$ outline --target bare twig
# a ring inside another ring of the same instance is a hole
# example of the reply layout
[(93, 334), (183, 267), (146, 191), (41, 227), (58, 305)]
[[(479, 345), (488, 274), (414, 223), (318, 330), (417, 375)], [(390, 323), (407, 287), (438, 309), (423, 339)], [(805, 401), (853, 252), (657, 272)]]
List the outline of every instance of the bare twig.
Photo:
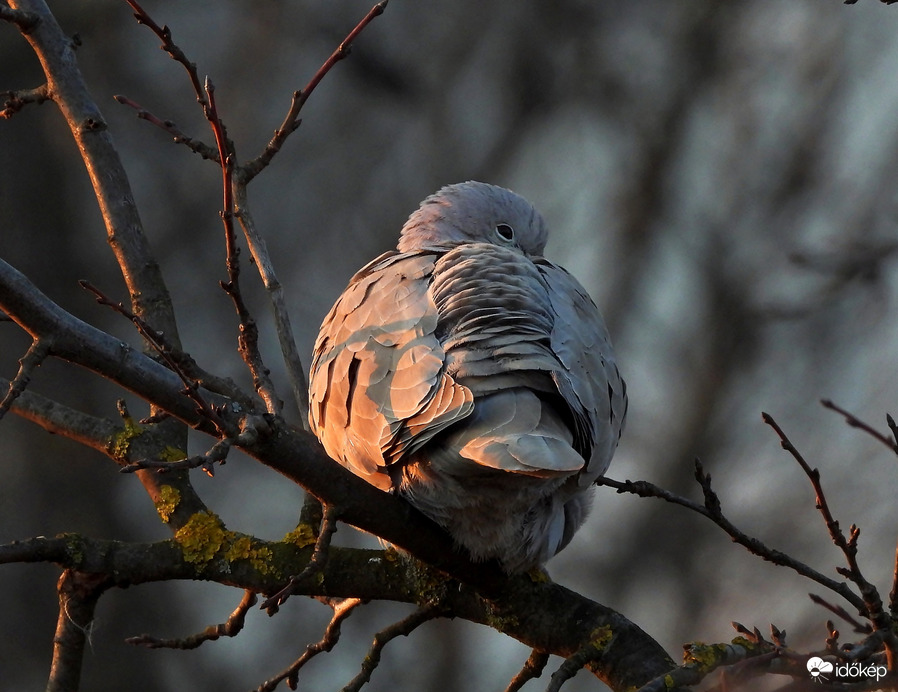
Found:
[(537, 649), (533, 649), (530, 655), (519, 672), (512, 679), (504, 692), (517, 692), (530, 680), (540, 677), (549, 659), (549, 655), (546, 653)]
[(840, 407), (830, 400), (822, 398), (821, 403), (825, 408), (835, 411), (844, 417), (847, 424), (852, 427), (860, 429), (867, 433), (890, 449), (893, 453), (898, 454), (898, 428), (896, 428), (895, 422), (891, 415), (887, 415), (887, 423), (893, 435), (892, 439), (878, 431), (870, 425), (861, 420), (846, 410)]
[(40, 104), (50, 99), (49, 89), (47, 83), (35, 88), (10, 91), (0, 92), (3, 100), (3, 108), (0, 112), (0, 119), (8, 119), (18, 112), (28, 104), (33, 103)]
[(152, 18), (135, 0), (126, 0), (134, 12), (134, 16), (138, 23), (147, 26), (162, 42), (161, 49), (167, 53), (174, 60), (183, 66), (187, 72), (197, 100), (205, 109), (207, 106), (206, 95), (197, 72), (196, 64), (189, 60), (184, 52), (173, 41), (170, 28), (166, 25), (160, 26)]
[(20, 367), (15, 377), (10, 383), (6, 394), (0, 402), (0, 420), (12, 405), (13, 401), (21, 395), (27, 387), (34, 372), (48, 356), (51, 345), (47, 339), (35, 338), (26, 353), (19, 361)]
[(224, 438), (219, 440), (205, 453), (201, 455), (190, 456), (183, 459), (173, 461), (154, 458), (146, 458), (129, 463), (119, 470), (123, 473), (131, 473), (146, 469), (154, 469), (160, 473), (164, 473), (179, 470), (188, 470), (200, 468), (210, 477), (214, 477), (214, 464), (224, 465), (234, 442), (231, 438)]
[(263, 400), (269, 413), (279, 414), (283, 405), (277, 395), (268, 369), (264, 364), (258, 344), (258, 328), (243, 298), (239, 281), (240, 271), (239, 254), (233, 222), (234, 214), (234, 148), (228, 137), (216, 105), (214, 86), (208, 76), (205, 81), (205, 89), (207, 100), (204, 111), (214, 133), (221, 161), (223, 201), (221, 215), (225, 233), (227, 281), (219, 284), (232, 300), (240, 320), (238, 342), (238, 351), (252, 374), (254, 387)]
[(119, 103), (135, 110), (138, 118), (148, 122), (170, 134), (175, 142), (183, 144), (203, 158), (220, 163), (219, 153), (216, 149), (199, 140), (193, 139), (182, 132), (172, 121), (159, 118), (128, 97), (116, 94), (113, 98)]
[(261, 608), (266, 610), (269, 615), (274, 615), (282, 604), (295, 592), (297, 585), (301, 583), (314, 571), (323, 569), (328, 557), (331, 540), (337, 529), (337, 524), (339, 513), (335, 505), (325, 505), (321, 522), (321, 526), (310, 561), (300, 573), (291, 577), (287, 585), (262, 603)]
[[(815, 494), (815, 506), (820, 511), (832, 540), (845, 554), (850, 563), (856, 555), (856, 540), (847, 540), (841, 529), (839, 522), (835, 519), (830, 510), (821, 484), (819, 470), (810, 466), (782, 429), (769, 414), (762, 412), (762, 420), (767, 424), (772, 427), (780, 439), (782, 448), (789, 452), (797, 462), (810, 480)], [(854, 528), (852, 525), (852, 534), (854, 534)]]
[(892, 414), (887, 414), (886, 417), (887, 424), (892, 434), (896, 446), (898, 446), (898, 425), (895, 420), (891, 415)]
[[(286, 307), (282, 288), (276, 276), (264, 242), (257, 232), (246, 204), (246, 184), (253, 176), (246, 177), (239, 170), (235, 186), (235, 152), (233, 143), (228, 140), (215, 103), (214, 90), (209, 79), (201, 86), (196, 66), (174, 42), (169, 28), (158, 24), (136, 1), (128, 0), (138, 22), (147, 26), (162, 40), (161, 48), (186, 69), (195, 92), (215, 135), (217, 150), (187, 137), (170, 121), (160, 119), (126, 97), (117, 96), (116, 100), (138, 110), (138, 116), (161, 128), (202, 156), (218, 162), (222, 167), (224, 200), (222, 218), (225, 225), (228, 269), (228, 281), (221, 285), (234, 302), (240, 319), (239, 351), (251, 372), (255, 387), (271, 413), (280, 413), (282, 405), (258, 349), (258, 329), (241, 296), (238, 279), (239, 273), (238, 250), (234, 241), (233, 216), (238, 216), (257, 267), (271, 301), (276, 328), (301, 425), (307, 429), (306, 414), (308, 409), (307, 386)], [(306, 98), (328, 70), (320, 70), (306, 94)], [(362, 29), (361, 25), (349, 36), (354, 37)]]
[(241, 183), (246, 184), (262, 171), (271, 161), (281, 148), (289, 135), (298, 128), (301, 122), (298, 117), (305, 103), (318, 85), (335, 64), (349, 55), (352, 43), (367, 26), (378, 16), (382, 14), (388, 4), (388, 0), (383, 0), (374, 6), (321, 66), (304, 89), (294, 92), (290, 108), (283, 122), (260, 155), (240, 167), (238, 176)]
[[(863, 577), (857, 560), (858, 540), (861, 530), (852, 524), (847, 538), (830, 510), (820, 479), (819, 470), (810, 466), (773, 418), (768, 413), (762, 413), (762, 419), (775, 430), (781, 441), (781, 446), (793, 456), (810, 480), (816, 496), (816, 508), (820, 511), (832, 540), (842, 551), (848, 565), (848, 569), (838, 568), (839, 573), (859, 586), (866, 606), (861, 612), (873, 621), (882, 613), (882, 602), (875, 587)], [(878, 629), (889, 626), (886, 621), (882, 620), (879, 627), (874, 621), (874, 626)]]
[[(768, 413), (762, 413), (762, 420), (773, 428), (780, 438), (782, 447), (794, 457), (810, 480), (816, 495), (816, 506), (823, 517), (832, 540), (841, 550), (848, 565), (847, 568), (838, 567), (836, 571), (857, 585), (865, 606), (859, 612), (869, 619), (874, 629), (885, 634), (883, 641), (889, 658), (889, 669), (894, 671), (894, 663), (898, 661), (898, 638), (893, 631), (891, 618), (885, 613), (883, 603), (877, 588), (864, 577), (857, 559), (860, 529), (852, 524), (847, 538), (830, 511), (821, 483), (819, 471), (810, 467), (780, 427)], [(833, 405), (834, 409), (845, 415), (847, 414)], [(855, 420), (853, 416), (848, 415), (850, 420)]]
[(863, 600), (849, 588), (846, 583), (836, 581), (822, 574), (800, 561), (781, 551), (768, 547), (761, 541), (743, 532), (734, 525), (723, 515), (719, 499), (711, 486), (711, 475), (705, 473), (700, 460), (695, 459), (695, 475), (706, 499), (703, 505), (677, 495), (646, 481), (628, 481), (622, 482), (604, 477), (597, 479), (596, 484), (615, 488), (618, 493), (631, 493), (643, 497), (655, 497), (686, 508), (710, 519), (730, 536), (733, 541), (744, 547), (754, 554), (771, 563), (786, 567), (833, 591), (844, 598), (861, 612), (866, 612)]
[(166, 648), (186, 650), (195, 649), (207, 641), (214, 641), (222, 637), (236, 637), (244, 627), (247, 612), (257, 603), (257, 595), (252, 590), (245, 590), (242, 600), (224, 623), (209, 626), (202, 632), (185, 638), (173, 639), (160, 639), (147, 634), (131, 637), (125, 640), (128, 644), (144, 646), (148, 648)]
[(576, 675), (579, 670), (592, 661), (601, 656), (604, 648), (592, 642), (587, 642), (580, 649), (570, 656), (566, 658), (559, 668), (552, 674), (549, 684), (546, 689), (546, 692), (559, 692), (563, 684)]
[(893, 618), (898, 619), (898, 546), (896, 546), (895, 557), (892, 581), (892, 585), (889, 596), (889, 612)]
[[(216, 106), (213, 82), (207, 77), (201, 85), (195, 62), (190, 61), (182, 49), (173, 41), (171, 31), (167, 25), (160, 26), (135, 0), (126, 0), (133, 10), (137, 21), (151, 29), (162, 41), (162, 49), (185, 68), (204, 115), (209, 122), (216, 141), (217, 156), (212, 155), (208, 147), (190, 147), (203, 156), (217, 161), (221, 165), (223, 201), (221, 215), (225, 231), (228, 281), (220, 284), (234, 302), (240, 321), (238, 341), (238, 348), (253, 377), (254, 388), (262, 398), (269, 413), (280, 413), (281, 404), (269, 375), (269, 369), (264, 365), (258, 345), (258, 329), (241, 295), (239, 283), (239, 251), (236, 245), (233, 225), (234, 207), (234, 175), (235, 157), (233, 143), (229, 141), (224, 124)], [(144, 117), (179, 137), (184, 136), (170, 123), (150, 116), (145, 110), (140, 109)], [(135, 103), (120, 99), (119, 101), (140, 108)]]
[[(169, 367), (172, 371), (178, 373), (188, 389), (198, 384), (208, 390), (222, 395), (237, 402), (246, 410), (254, 410), (257, 404), (238, 385), (228, 378), (220, 377), (209, 372), (199, 366), (189, 353), (185, 352), (168, 342), (163, 332), (154, 330), (140, 317), (131, 312), (120, 302), (116, 302), (107, 297), (102, 291), (87, 281), (81, 280), (78, 284), (93, 294), (99, 304), (111, 308), (132, 322), (141, 334)], [(151, 417), (144, 422), (158, 422), (157, 418)], [(207, 410), (202, 405), (200, 410)]]
[(333, 610), (333, 616), (328, 624), (322, 637), (318, 642), (308, 645), (302, 655), (287, 668), (280, 673), (267, 680), (257, 688), (257, 692), (271, 692), (278, 686), (281, 681), (286, 680), (290, 689), (296, 689), (298, 681), (298, 675), (303, 666), (320, 653), (331, 651), (339, 641), (342, 623), (351, 615), (355, 608), (367, 602), (358, 598), (348, 598), (344, 599), (333, 599), (329, 604)]
[(873, 628), (868, 624), (861, 623), (843, 608), (840, 606), (830, 603), (821, 597), (812, 593), (808, 593), (812, 602), (825, 608), (839, 617), (852, 626), (855, 632), (861, 634), (870, 634)]
[(79, 285), (94, 295), (98, 303), (111, 308), (131, 321), (141, 334), (169, 367), (180, 378), (184, 385), (183, 393), (196, 403), (198, 411), (203, 417), (214, 425), (220, 436), (227, 437), (229, 432), (227, 424), (213, 407), (209, 404), (201, 393), (199, 382), (181, 368), (180, 362), (172, 356), (174, 349), (167, 341), (163, 332), (155, 330), (141, 317), (127, 309), (122, 303), (113, 301), (88, 281), (80, 280)]
[(257, 229), (246, 203), (246, 185), (238, 182), (235, 188), (235, 215), (239, 221), (255, 264), (269, 297), (278, 338), (294, 400), (298, 410), (300, 423), (304, 429), (308, 429), (308, 387), (303, 366), (298, 351), (286, 303), (283, 287), (277, 277), (266, 243)]
[(358, 675), (343, 688), (342, 692), (358, 692), (370, 679), (373, 672), (379, 664), (383, 648), (391, 641), (399, 636), (407, 636), (418, 627), (428, 621), (442, 616), (443, 612), (437, 605), (425, 605), (404, 619), (385, 628), (375, 634), (373, 643), (363, 661), (361, 670)]

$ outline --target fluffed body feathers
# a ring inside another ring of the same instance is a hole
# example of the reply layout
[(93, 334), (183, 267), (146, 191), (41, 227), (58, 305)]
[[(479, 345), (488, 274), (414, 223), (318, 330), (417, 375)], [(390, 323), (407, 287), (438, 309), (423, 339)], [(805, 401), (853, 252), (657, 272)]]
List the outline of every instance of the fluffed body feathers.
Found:
[(587, 293), (569, 273), (542, 257), (547, 235), (544, 220), (527, 201), (506, 189), (470, 181), (444, 188), (424, 201), (402, 229), (397, 251), (386, 253), (358, 271), (323, 322), (315, 347), (310, 378), (310, 424), (331, 457), (379, 488), (396, 492), (444, 527), (476, 559), (497, 558), (510, 573), (542, 565), (567, 544), (588, 513), (593, 481), (607, 469), (623, 428), (628, 401), (602, 317)]

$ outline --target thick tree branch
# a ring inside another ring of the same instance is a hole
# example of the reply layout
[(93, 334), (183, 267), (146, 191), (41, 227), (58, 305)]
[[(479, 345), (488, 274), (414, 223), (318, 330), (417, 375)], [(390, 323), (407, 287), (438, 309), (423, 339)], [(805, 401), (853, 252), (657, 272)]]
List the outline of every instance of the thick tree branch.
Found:
[[(124, 414), (121, 424), (86, 414), (30, 391), (25, 391), (14, 402), (11, 410), (18, 415), (37, 424), (49, 432), (66, 437), (106, 455), (121, 466), (139, 459), (164, 459), (185, 453), (171, 447), (166, 436), (160, 434), (154, 425), (143, 427)], [(191, 485), (176, 473), (167, 474), (164, 480), (153, 470), (144, 470), (137, 473), (161, 517), (174, 530), (178, 530), (196, 513), (208, 510)], [(165, 489), (166, 484), (169, 488), (176, 487), (179, 501), (173, 508), (167, 498), (171, 491)], [(0, 378), (0, 388), (7, 384), (6, 379)]]
[[(312, 596), (383, 599), (429, 606), (446, 615), (486, 625), (534, 647), (566, 658), (581, 650), (586, 641), (597, 648), (589, 668), (615, 691), (636, 687), (674, 668), (673, 662), (654, 640), (618, 613), (552, 582), (532, 580), (527, 574), (505, 579), (501, 592), (488, 599), (476, 591), (444, 579), (428, 566), (399, 559), (391, 552), (332, 547), (326, 564), (297, 584), (297, 591)], [(109, 576), (109, 585), (124, 587), (169, 579), (202, 579), (263, 593), (275, 593), (284, 582), (286, 574), (298, 573), (311, 556), (311, 544), (300, 548), (287, 537), (281, 542), (269, 542), (217, 530), (202, 533), (198, 527), (196, 532), (183, 532), (171, 540), (147, 544), (133, 544), (68, 535), (55, 538), (36, 538), (0, 546), (0, 564), (19, 562), (52, 562), (78, 572)]]
[[(127, 175), (104, 118), (92, 97), (77, 62), (74, 44), (64, 32), (43, 0), (8, 0), (14, 9), (36, 16), (38, 22), (23, 33), (40, 61), (47, 80), (47, 93), (61, 111), (80, 152), (91, 182), (105, 226), (108, 243), (113, 251), (129, 292), (132, 312), (165, 336), (165, 341), (180, 350), (181, 346), (172, 303), (159, 266), (144, 233)], [(162, 420), (157, 426), (158, 433), (166, 438), (166, 448), (187, 449), (187, 428), (174, 420)], [(159, 503), (163, 493), (163, 485), (155, 473), (141, 473), (139, 477), (153, 503)], [(166, 485), (176, 488), (182, 498), (198, 501), (186, 473), (166, 478)], [(127, 369), (129, 347), (121, 345), (120, 355), (125, 356), (117, 367)], [(171, 526), (175, 528), (183, 517), (180, 512), (172, 516)], [(64, 349), (80, 349), (76, 341), (66, 345)]]
[(40, 18), (32, 30), (24, 34), (40, 61), (47, 78), (48, 92), (63, 114), (84, 161), (106, 226), (108, 241), (115, 254), (129, 290), (134, 312), (142, 317), (156, 329), (164, 332), (170, 343), (179, 346), (170, 298), (157, 263), (144, 234), (127, 175), (101, 112), (92, 98), (83, 76), (79, 69), (71, 40), (66, 36), (43, 0), (9, 0), (12, 7)]
[[(312, 435), (290, 427), (275, 417), (254, 436), (244, 436), (241, 448), (256, 459), (298, 483), (319, 498), (338, 507), (342, 521), (379, 536), (489, 596), (489, 602), (468, 589), (451, 589), (447, 597), (456, 615), (494, 626), (509, 619), (502, 630), (536, 648), (569, 656), (607, 627), (613, 635), (595, 666), (604, 679), (645, 681), (673, 665), (656, 642), (620, 615), (556, 585), (533, 585), (527, 577), (509, 581), (495, 563), (474, 564), (455, 548), (443, 530), (401, 500), (380, 491), (330, 460)], [(0, 307), (27, 331), (52, 337), (52, 355), (77, 363), (115, 382), (200, 429), (215, 435), (215, 426), (203, 419), (194, 402), (183, 393), (180, 377), (162, 365), (70, 315), (38, 291), (19, 272), (0, 260)], [(371, 566), (356, 566), (348, 580), (325, 579), (326, 589), (318, 594), (407, 600), (414, 591), (398, 594), (389, 578)], [(174, 564), (169, 570), (149, 569), (158, 578), (206, 578), (273, 594), (287, 577), (255, 574), (252, 583), (240, 578), (241, 570), (233, 568), (226, 574), (191, 569), (170, 557), (153, 561), (154, 565)], [(213, 393), (205, 393), (231, 428), (238, 429), (248, 416), (240, 407)], [(74, 560), (62, 550), (66, 544), (60, 541), (49, 559), (66, 566)], [(126, 581), (146, 578), (146, 573), (122, 567), (112, 571)], [(79, 571), (110, 572), (106, 557), (98, 564), (72, 564)], [(341, 562), (332, 548), (325, 566), (326, 574), (339, 573)], [(359, 583), (361, 570), (367, 577), (377, 575), (379, 585)], [(173, 544), (163, 544), (149, 552), (176, 550)], [(571, 627), (557, 628), (558, 617)], [(113, 545), (95, 552), (105, 556)], [(376, 552), (371, 559), (384, 561)]]
[(23, 34), (26, 34), (36, 27), (40, 21), (40, 16), (34, 13), (22, 10), (12, 9), (4, 4), (0, 4), (0, 19), (16, 25)]
[[(245, 436), (241, 448), (255, 458), (285, 475), (324, 501), (339, 507), (342, 521), (375, 534), (463, 580), (485, 587), (498, 583), (500, 572), (496, 564), (474, 565), (455, 551), (445, 532), (401, 500), (380, 491), (332, 461), (311, 434), (291, 428), (276, 418), (270, 418), (270, 424), (250, 444)], [(178, 375), (117, 339), (87, 324), (63, 310), (43, 294), (17, 270), (0, 259), (0, 307), (24, 329), (33, 335), (44, 334), (52, 338), (51, 354), (84, 367), (116, 383), (196, 428), (212, 435), (217, 435), (217, 427), (203, 417), (193, 401), (183, 391), (183, 385)], [(211, 392), (202, 391), (203, 396), (218, 412), (235, 440), (241, 433), (241, 423), (249, 413), (234, 402)]]

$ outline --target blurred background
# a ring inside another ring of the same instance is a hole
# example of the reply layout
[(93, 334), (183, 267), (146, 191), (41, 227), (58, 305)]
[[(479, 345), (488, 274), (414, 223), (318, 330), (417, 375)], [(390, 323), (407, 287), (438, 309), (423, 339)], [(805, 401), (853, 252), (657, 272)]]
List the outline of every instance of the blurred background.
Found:
[[(608, 475), (617, 479), (646, 479), (696, 499), (692, 459), (702, 457), (730, 519), (747, 532), (835, 577), (842, 558), (829, 539), (806, 478), (760, 419), (762, 409), (773, 415), (822, 477), (831, 508), (842, 524), (861, 526), (861, 566), (885, 597), (891, 585), (896, 535), (896, 467), (887, 450), (818, 404), (826, 396), (885, 431), (885, 412), (896, 413), (898, 218), (898, 9), (869, 0), (848, 7), (835, 0), (738, 3), (632, 0), (624, 5), (583, 0), (426, 3), (393, 0), (309, 100), (301, 127), (250, 190), (250, 205), (285, 285), (301, 353), (309, 354), (319, 323), (356, 268), (395, 244), (398, 229), (421, 199), (444, 184), (476, 178), (513, 188), (537, 205), (553, 229), (547, 255), (570, 270), (588, 288), (607, 318), (631, 399), (627, 430)], [(235, 350), (236, 318), (217, 282), (225, 277), (218, 169), (111, 99), (122, 93), (192, 136), (213, 141), (184, 74), (121, 1), (50, 2), (66, 32), (81, 36), (78, 60), (122, 154), (143, 220), (173, 295), (185, 347), (206, 369), (251, 384)], [(620, 611), (660, 641), (676, 660), (684, 642), (731, 640), (731, 620), (763, 629), (775, 622), (796, 650), (822, 649), (828, 614), (807, 597), (822, 588), (748, 554), (708, 522), (675, 506), (600, 489), (588, 524), (549, 568), (555, 580)], [(253, 610), (242, 635), (188, 652), (137, 649), (122, 642), (131, 635), (184, 636), (226, 619), (242, 593), (211, 584), (167, 583), (109, 592), (100, 603), (84, 670), (84, 690), (250, 690), (287, 665), (322, 632), (331, 612), (319, 603), (293, 597), (274, 619)], [(83, 277), (121, 301), (126, 297), (80, 157), (58, 110), (44, 103), (0, 123), (0, 254), (74, 314), (135, 344), (140, 341), (125, 321), (99, 306), (75, 282)], [(144, 6), (215, 83), (219, 107), (242, 160), (256, 156), (283, 118), (291, 99), (373, 3), (369, 0), (272, 2), (146, 0)], [(108, 459), (9, 415), (0, 424), (0, 542), (71, 531), (138, 542), (168, 537), (136, 477), (121, 475)], [(502, 690), (528, 656), (527, 647), (485, 628), (462, 622), (433, 622), (389, 647), (366, 690)], [(46, 682), (56, 616), (56, 568), (45, 564), (0, 567), (0, 688), (40, 689)], [(303, 493), (253, 461), (234, 457), (213, 479), (194, 473), (196, 489), (232, 529), (276, 540), (295, 526)], [(342, 644), (304, 669), (300, 690), (338, 690), (356, 674), (374, 632), (411, 611), (397, 604), (372, 603), (345, 623)], [(114, 418), (119, 390), (64, 363), (47, 362), (31, 387), (91, 413)], [(0, 90), (35, 87), (43, 81), (37, 60), (15, 29), (0, 26)], [(244, 279), (263, 331), (265, 353), (278, 381), (286, 382), (265, 302), (248, 270)], [(13, 323), (0, 324), (0, 375), (11, 379), (29, 342)], [(594, 690), (602, 686), (582, 671), (564, 690)], [(338, 540), (364, 543), (342, 526)], [(197, 436), (193, 452), (210, 443)]]

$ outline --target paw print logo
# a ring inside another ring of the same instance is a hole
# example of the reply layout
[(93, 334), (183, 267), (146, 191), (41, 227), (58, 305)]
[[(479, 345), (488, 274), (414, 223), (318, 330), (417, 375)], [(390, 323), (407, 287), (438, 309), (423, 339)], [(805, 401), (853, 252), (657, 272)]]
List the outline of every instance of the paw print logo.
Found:
[(807, 662), (806, 666), (814, 682), (822, 683), (828, 679), (823, 673), (831, 673), (835, 666), (831, 663), (826, 661), (819, 657), (812, 657)]

